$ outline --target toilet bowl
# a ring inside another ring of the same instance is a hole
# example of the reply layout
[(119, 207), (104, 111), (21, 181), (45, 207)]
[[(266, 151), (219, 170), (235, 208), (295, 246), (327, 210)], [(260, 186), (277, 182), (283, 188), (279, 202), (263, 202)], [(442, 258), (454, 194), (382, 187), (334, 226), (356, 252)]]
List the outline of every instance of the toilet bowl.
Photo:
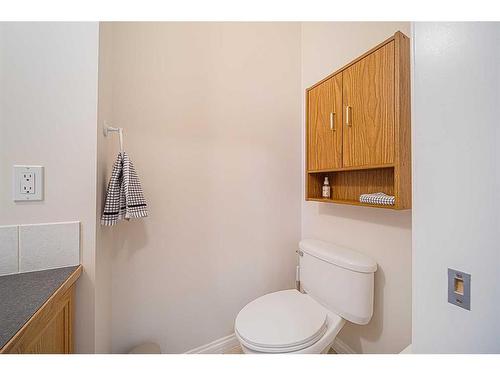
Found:
[(345, 323), (345, 320), (333, 312), (328, 310), (309, 296), (294, 289), (290, 289), (265, 295), (251, 302), (242, 309), (235, 320), (235, 334), (239, 341), (244, 353), (277, 353), (316, 354), (328, 352), (336, 336)]
[(377, 267), (373, 260), (355, 251), (317, 240), (302, 240), (299, 245), (299, 266), (300, 282), (305, 293), (292, 289), (267, 294), (248, 303), (237, 315), (234, 326), (236, 336), (244, 353), (251, 354), (265, 353), (282, 354), (313, 354), (328, 353), (337, 335), (347, 320), (357, 324), (366, 324), (370, 321), (373, 311), (373, 295), (374, 273)]

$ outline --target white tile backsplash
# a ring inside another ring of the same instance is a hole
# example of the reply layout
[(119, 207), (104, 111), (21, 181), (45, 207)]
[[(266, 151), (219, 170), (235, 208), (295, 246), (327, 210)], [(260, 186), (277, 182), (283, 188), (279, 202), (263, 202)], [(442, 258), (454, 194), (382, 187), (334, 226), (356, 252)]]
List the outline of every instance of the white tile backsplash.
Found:
[(80, 263), (79, 259), (80, 247), (80, 222), (67, 222), (63, 223), (58, 223), (27, 225), (19, 225), (19, 272), (27, 272), (46, 269), (76, 265)]
[(0, 226), (0, 275), (10, 274), (18, 272), (18, 226)]

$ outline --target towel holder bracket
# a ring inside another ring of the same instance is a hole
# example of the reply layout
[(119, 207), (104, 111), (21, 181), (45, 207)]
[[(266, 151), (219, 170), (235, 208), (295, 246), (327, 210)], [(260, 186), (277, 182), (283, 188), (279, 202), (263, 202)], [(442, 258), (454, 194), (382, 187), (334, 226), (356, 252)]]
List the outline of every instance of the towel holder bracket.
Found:
[(123, 128), (119, 128), (110, 126), (105, 122), (104, 121), (103, 130), (104, 135), (106, 138), (109, 134), (109, 132), (118, 132), (119, 136), (120, 146), (120, 151), (123, 152)]

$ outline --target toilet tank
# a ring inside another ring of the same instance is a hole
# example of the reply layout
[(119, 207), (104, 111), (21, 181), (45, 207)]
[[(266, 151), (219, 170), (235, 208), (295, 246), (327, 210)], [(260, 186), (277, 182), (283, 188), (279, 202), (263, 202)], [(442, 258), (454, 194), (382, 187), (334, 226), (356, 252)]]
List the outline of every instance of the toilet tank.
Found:
[(345, 319), (357, 324), (367, 324), (371, 319), (373, 312), (374, 284), (374, 274), (377, 268), (376, 262), (367, 256), (356, 251), (330, 243), (313, 239), (304, 239), (299, 244), (300, 281), (302, 289), (330, 310), (336, 313)]

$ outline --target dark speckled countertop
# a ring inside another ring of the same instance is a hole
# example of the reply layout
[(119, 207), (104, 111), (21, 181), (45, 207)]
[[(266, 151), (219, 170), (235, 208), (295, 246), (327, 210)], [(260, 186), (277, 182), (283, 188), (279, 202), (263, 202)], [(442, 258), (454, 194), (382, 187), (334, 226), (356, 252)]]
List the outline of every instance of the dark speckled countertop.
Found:
[(0, 349), (4, 346), (23, 326), (31, 317), (65, 281), (79, 266), (70, 266), (61, 268), (32, 272), (0, 276)]

